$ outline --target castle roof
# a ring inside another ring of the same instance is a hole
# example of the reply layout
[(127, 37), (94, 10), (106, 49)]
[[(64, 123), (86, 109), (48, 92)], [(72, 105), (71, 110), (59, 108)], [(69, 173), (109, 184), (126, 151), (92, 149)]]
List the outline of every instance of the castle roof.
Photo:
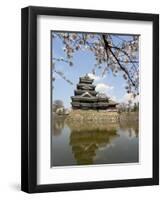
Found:
[(89, 74), (84, 75), (86, 76), (80, 77), (80, 83), (88, 83), (92, 84), (94, 79), (92, 79), (87, 75)]

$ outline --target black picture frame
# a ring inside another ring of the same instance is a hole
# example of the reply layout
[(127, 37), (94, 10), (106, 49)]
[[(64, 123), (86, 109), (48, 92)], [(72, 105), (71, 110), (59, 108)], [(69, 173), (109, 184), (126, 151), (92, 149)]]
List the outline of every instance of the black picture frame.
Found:
[[(93, 189), (108, 188), (123, 187), (155, 185), (159, 185), (159, 14), (132, 13), (94, 10), (70, 9), (62, 8), (40, 7), (31, 6), (22, 9), (21, 14), (21, 63), (21, 78), (22, 76), (21, 85), (21, 133), (21, 190), (28, 193), (47, 192), (61, 191), (74, 190)], [(117, 19), (127, 20), (150, 21), (153, 23), (153, 178), (145, 178), (125, 180), (103, 181), (88, 182), (85, 179), (85, 182), (57, 184), (37, 185), (37, 15), (65, 16), (94, 18)]]

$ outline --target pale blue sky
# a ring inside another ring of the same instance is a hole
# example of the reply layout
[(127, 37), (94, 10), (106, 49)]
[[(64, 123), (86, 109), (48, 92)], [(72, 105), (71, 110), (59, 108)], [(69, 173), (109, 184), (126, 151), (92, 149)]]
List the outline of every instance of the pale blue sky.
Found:
[[(83, 76), (87, 73), (91, 73), (95, 63), (95, 58), (92, 52), (85, 50), (86, 51), (79, 50), (74, 54), (73, 61), (74, 65), (73, 66), (69, 66), (69, 64), (60, 61), (55, 63), (55, 67), (58, 71), (62, 71), (67, 79), (72, 80), (70, 81), (74, 84), (72, 86), (59, 76), (60, 75), (55, 74), (55, 80), (53, 84), (52, 99), (52, 101), (57, 100), (62, 100), (66, 108), (71, 108), (71, 99), (70, 97), (74, 95), (74, 91), (76, 87), (76, 85), (79, 81), (79, 76)], [(123, 75), (119, 74), (115, 77), (111, 72), (107, 74), (102, 78), (100, 70), (96, 70), (96, 79), (98, 79), (94, 81), (94, 85), (98, 85), (99, 91), (104, 92), (112, 99), (119, 102), (124, 101), (126, 94), (125, 85), (125, 81), (122, 76)], [(63, 50), (63, 44), (59, 39), (53, 38), (52, 41), (52, 57), (58, 58), (63, 57), (64, 59), (65, 55), (65, 54)], [(124, 39), (128, 40), (132, 38), (129, 36), (118, 36)], [(118, 41), (118, 37), (113, 37), (114, 43), (120, 42)]]

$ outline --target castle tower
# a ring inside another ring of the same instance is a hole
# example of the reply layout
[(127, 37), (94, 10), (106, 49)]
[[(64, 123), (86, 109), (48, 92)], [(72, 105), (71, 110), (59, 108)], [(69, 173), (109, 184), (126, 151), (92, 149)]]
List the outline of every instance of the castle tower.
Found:
[(72, 101), (72, 108), (75, 109), (92, 109), (96, 110), (114, 108), (112, 109), (116, 108), (117, 103), (111, 101), (111, 105), (109, 102), (110, 101), (108, 97), (104, 96), (98, 96), (98, 92), (95, 91), (95, 85), (93, 85), (93, 79), (91, 79), (87, 74), (83, 77), (79, 77), (79, 82), (75, 91), (74, 92), (74, 96), (71, 97)]

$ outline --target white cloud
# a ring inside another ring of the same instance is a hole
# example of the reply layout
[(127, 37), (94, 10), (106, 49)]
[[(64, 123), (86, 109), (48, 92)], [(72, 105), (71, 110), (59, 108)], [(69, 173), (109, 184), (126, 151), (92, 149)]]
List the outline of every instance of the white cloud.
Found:
[(96, 91), (102, 93), (109, 94), (109, 91), (113, 89), (114, 87), (104, 83), (98, 83), (96, 86)]
[(94, 79), (94, 82), (98, 82), (104, 80), (106, 77), (106, 75), (102, 76), (91, 74), (93, 73), (88, 73), (88, 76), (92, 79)]
[(112, 99), (110, 100), (114, 100), (112, 101), (118, 102), (118, 101), (116, 97), (117, 96), (111, 96), (110, 98)]
[(95, 75), (91, 73), (88, 73), (88, 76), (92, 79), (94, 79), (94, 81), (98, 81), (102, 79), (102, 77)]

